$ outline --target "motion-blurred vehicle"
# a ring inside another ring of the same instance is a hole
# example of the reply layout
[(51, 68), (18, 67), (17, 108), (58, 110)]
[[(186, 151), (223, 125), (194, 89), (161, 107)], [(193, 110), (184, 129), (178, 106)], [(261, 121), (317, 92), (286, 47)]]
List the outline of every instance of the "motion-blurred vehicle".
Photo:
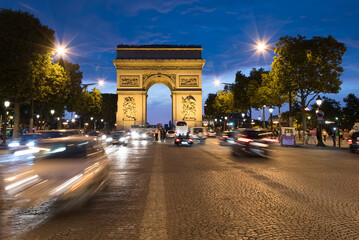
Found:
[(225, 131), (227, 132), (223, 132), (219, 140), (220, 145), (225, 146), (230, 146), (234, 144), (235, 142), (235, 136), (237, 133), (238, 132), (233, 132)]
[(185, 134), (187, 135), (178, 135), (176, 136), (174, 141), (175, 145), (182, 146), (192, 146), (193, 144), (193, 139), (188, 135), (190, 134)]
[(192, 127), (190, 130), (190, 135), (193, 139), (194, 142), (201, 143), (205, 143), (207, 135), (207, 130), (203, 127)]
[(21, 137), (21, 138), (11, 140), (8, 144), (9, 149), (14, 151), (16, 150), (23, 149), (27, 149), (27, 148), (36, 146), (39, 139), (42, 139), (46, 137), (45, 135), (38, 133), (29, 133), (22, 136)]
[(216, 137), (217, 136), (216, 132), (212, 130), (213, 131), (208, 131), (208, 135), (206, 136), (211, 137)]
[(232, 150), (235, 155), (243, 154), (246, 155), (257, 156), (268, 157), (270, 154), (271, 143), (278, 143), (278, 140), (271, 138), (272, 133), (265, 130), (250, 129), (240, 130), (236, 136), (235, 144), (232, 145)]
[(132, 130), (130, 135), (131, 137), (131, 139), (136, 140), (148, 140), (146, 139), (150, 138), (150, 134), (146, 131), (138, 131)]
[(107, 138), (106, 141), (114, 145), (127, 145), (129, 140), (129, 137), (125, 131), (115, 131), (117, 132), (113, 132), (110, 137)]
[(176, 135), (187, 135), (189, 131), (188, 132), (188, 127), (187, 122), (183, 121), (178, 121), (176, 124)]
[(28, 199), (32, 205), (38, 205), (51, 199), (58, 200), (68, 200), (73, 203), (87, 199), (95, 193), (101, 186), (107, 182), (109, 169), (109, 161), (100, 143), (92, 137), (85, 136), (81, 137), (73, 137), (44, 139), (38, 142), (38, 146), (31, 148), (34, 153), (34, 164), (28, 168), (18, 172), (11, 176), (4, 179), (6, 192), (15, 197), (21, 199)]
[(173, 130), (168, 130), (166, 134), (166, 138), (174, 138), (176, 136), (176, 132)]
[(88, 135), (89, 136), (94, 137), (94, 139), (100, 142), (105, 142), (107, 138), (107, 137), (104, 133), (97, 131), (91, 131), (93, 132), (89, 132)]
[(46, 138), (58, 138), (72, 136), (78, 135), (82, 135), (82, 133), (80, 130), (76, 129), (58, 129), (56, 130), (39, 130), (38, 133), (43, 135), (45, 139)]
[(348, 140), (350, 152), (355, 153), (355, 152), (359, 152), (359, 130), (358, 132), (354, 132), (352, 135)]

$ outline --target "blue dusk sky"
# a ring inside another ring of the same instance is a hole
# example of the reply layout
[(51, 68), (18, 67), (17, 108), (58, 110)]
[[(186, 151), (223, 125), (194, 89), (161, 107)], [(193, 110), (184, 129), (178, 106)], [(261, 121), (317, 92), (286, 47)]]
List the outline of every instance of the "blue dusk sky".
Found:
[[(72, 54), (68, 55), (69, 61), (79, 64), (84, 77), (83, 82), (88, 83), (104, 78), (106, 83), (100, 90), (106, 93), (116, 93), (116, 71), (112, 61), (116, 56), (115, 48), (119, 44), (158, 44), (201, 45), (203, 49), (203, 58), (207, 60), (203, 70), (202, 82), (203, 86), (203, 102), (208, 94), (220, 90), (224, 86), (216, 87), (213, 83), (216, 78), (224, 82), (233, 82), (236, 71), (240, 70), (246, 74), (253, 68), (262, 67), (269, 70), (274, 54), (269, 50), (263, 55), (256, 53), (253, 45), (257, 41), (264, 41), (273, 46), (282, 35), (294, 36), (298, 34), (308, 37), (319, 36), (325, 37), (331, 35), (339, 41), (345, 43), (347, 50), (343, 60), (344, 73), (341, 78), (343, 82), (341, 93), (328, 96), (341, 101), (349, 93), (359, 94), (359, 1), (351, 0), (286, 1), (280, 0), (235, 1), (221, 0), (135, 0), (131, 1), (113, 0), (96, 1), (92, 0), (61, 1), (45, 0), (18, 1), (0, 0), (0, 7), (30, 12), (43, 23), (56, 31), (56, 38), (59, 43), (67, 44)], [(149, 90), (148, 107), (148, 118), (150, 123), (167, 123), (171, 117), (171, 105), (170, 90), (163, 85), (155, 85)], [(254, 118), (259, 115), (256, 111)]]

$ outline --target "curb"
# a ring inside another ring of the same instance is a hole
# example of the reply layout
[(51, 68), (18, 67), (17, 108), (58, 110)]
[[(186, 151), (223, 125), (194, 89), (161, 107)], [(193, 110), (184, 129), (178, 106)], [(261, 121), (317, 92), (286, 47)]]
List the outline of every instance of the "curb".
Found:
[(349, 148), (345, 148), (341, 147), (342, 148), (337, 147), (329, 146), (322, 147), (321, 145), (320, 147), (313, 145), (296, 145), (296, 147), (301, 148), (314, 149), (329, 150), (336, 150), (345, 151), (349, 151)]

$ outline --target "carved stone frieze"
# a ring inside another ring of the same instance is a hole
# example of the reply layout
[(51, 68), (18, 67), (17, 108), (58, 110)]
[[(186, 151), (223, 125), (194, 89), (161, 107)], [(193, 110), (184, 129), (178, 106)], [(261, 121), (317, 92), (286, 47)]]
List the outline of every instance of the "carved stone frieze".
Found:
[(196, 120), (196, 101), (194, 97), (190, 95), (185, 98), (182, 97), (182, 110), (181, 112), (183, 116), (183, 120)]
[(166, 74), (158, 73), (152, 74), (152, 73), (150, 74), (145, 74), (141, 75), (143, 76), (143, 82), (144, 86), (146, 82), (149, 78), (157, 78), (155, 77), (160, 78), (164, 76), (167, 77), (171, 80), (174, 85), (176, 81), (176, 74)]
[(139, 87), (140, 82), (140, 78), (139, 75), (120, 75), (120, 87)]
[(136, 113), (136, 106), (135, 99), (132, 97), (126, 97), (124, 100), (123, 107), (124, 119), (129, 120), (135, 119)]
[(199, 76), (197, 75), (181, 75), (183, 76), (179, 76), (179, 86), (182, 87), (198, 87), (199, 85)]

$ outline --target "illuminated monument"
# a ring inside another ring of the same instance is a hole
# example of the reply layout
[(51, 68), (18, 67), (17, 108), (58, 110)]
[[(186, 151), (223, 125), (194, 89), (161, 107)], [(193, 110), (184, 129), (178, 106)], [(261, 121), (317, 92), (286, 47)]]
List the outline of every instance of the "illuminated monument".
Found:
[(117, 53), (117, 57), (113, 62), (117, 71), (117, 86), (118, 102), (116, 119), (117, 129), (128, 129), (133, 125), (144, 125), (147, 121), (147, 93), (151, 86), (158, 84), (164, 84), (170, 89), (172, 101), (172, 122), (181, 121), (186, 121), (189, 126), (201, 126), (202, 122), (202, 71), (205, 61), (202, 57), (202, 50), (201, 46), (154, 45), (153, 45), (118, 45), (116, 49)]

